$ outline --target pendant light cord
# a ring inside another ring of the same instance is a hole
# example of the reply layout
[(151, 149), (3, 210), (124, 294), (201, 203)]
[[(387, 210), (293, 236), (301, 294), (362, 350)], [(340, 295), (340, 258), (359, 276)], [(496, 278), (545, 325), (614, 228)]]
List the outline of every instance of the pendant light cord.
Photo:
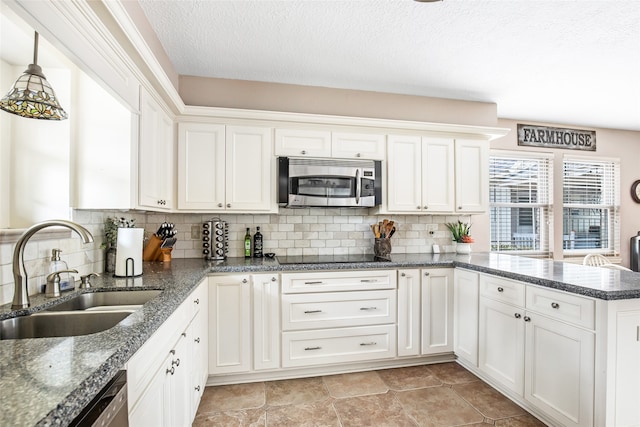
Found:
[(39, 35), (37, 31), (35, 32), (34, 43), (34, 55), (33, 64), (37, 65), (38, 47)]

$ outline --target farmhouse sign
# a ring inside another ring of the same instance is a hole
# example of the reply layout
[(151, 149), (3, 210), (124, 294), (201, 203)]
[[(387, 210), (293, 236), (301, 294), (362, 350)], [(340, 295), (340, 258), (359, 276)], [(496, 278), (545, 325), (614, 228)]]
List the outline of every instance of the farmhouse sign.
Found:
[(590, 151), (596, 151), (596, 135), (595, 131), (580, 130), (542, 126), (527, 125), (519, 124), (517, 126), (518, 146), (530, 146)]

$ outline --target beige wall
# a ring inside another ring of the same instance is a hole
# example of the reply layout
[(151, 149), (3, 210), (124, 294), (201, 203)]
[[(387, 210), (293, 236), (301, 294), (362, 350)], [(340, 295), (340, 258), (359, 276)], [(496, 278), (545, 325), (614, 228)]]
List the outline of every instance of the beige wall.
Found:
[[(567, 154), (598, 158), (620, 158), (620, 179), (621, 183), (620, 194), (621, 205), (620, 210), (621, 250), (622, 264), (629, 267), (629, 239), (640, 231), (640, 204), (634, 203), (630, 196), (630, 187), (633, 181), (640, 178), (640, 132), (595, 128), (589, 130), (596, 130), (596, 151), (592, 152), (517, 146), (517, 123), (522, 123), (583, 129), (588, 129), (584, 127), (502, 119), (498, 119), (498, 127), (510, 128), (511, 132), (504, 137), (491, 142), (491, 148), (515, 151), (529, 151), (551, 153), (554, 157), (554, 240), (554, 258), (562, 260), (562, 157)], [(489, 214), (480, 216), (474, 216), (473, 221), (474, 225), (473, 230), (477, 241), (476, 250), (489, 250)]]
[(496, 126), (496, 103), (487, 103), (363, 91), (249, 81), (193, 77), (180, 75), (179, 94), (186, 105), (246, 109), (375, 118), (487, 126)]

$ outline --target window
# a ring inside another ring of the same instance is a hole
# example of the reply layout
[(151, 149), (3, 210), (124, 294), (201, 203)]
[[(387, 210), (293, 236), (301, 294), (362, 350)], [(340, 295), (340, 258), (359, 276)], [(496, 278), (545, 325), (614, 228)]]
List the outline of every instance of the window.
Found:
[(619, 159), (597, 160), (566, 156), (563, 160), (563, 249), (565, 254), (600, 253), (614, 255), (619, 254), (620, 247), (619, 218)]
[(552, 159), (551, 155), (521, 153), (517, 154), (497, 151), (492, 151), (490, 158), (490, 212), (491, 234), (491, 251), (498, 252), (507, 251), (549, 257), (552, 232), (551, 210), (552, 200)]

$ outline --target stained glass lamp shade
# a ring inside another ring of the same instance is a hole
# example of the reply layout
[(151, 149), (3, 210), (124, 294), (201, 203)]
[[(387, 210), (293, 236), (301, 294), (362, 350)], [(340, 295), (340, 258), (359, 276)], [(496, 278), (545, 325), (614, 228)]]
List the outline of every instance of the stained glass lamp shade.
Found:
[(17, 79), (13, 86), (5, 96), (0, 101), (0, 109), (26, 118), (30, 118), (50, 120), (63, 120), (68, 118), (68, 115), (60, 105), (53, 89), (42, 72), (41, 67), (37, 65), (38, 38), (38, 34), (36, 31), (34, 45), (34, 63), (29, 65), (22, 75)]

